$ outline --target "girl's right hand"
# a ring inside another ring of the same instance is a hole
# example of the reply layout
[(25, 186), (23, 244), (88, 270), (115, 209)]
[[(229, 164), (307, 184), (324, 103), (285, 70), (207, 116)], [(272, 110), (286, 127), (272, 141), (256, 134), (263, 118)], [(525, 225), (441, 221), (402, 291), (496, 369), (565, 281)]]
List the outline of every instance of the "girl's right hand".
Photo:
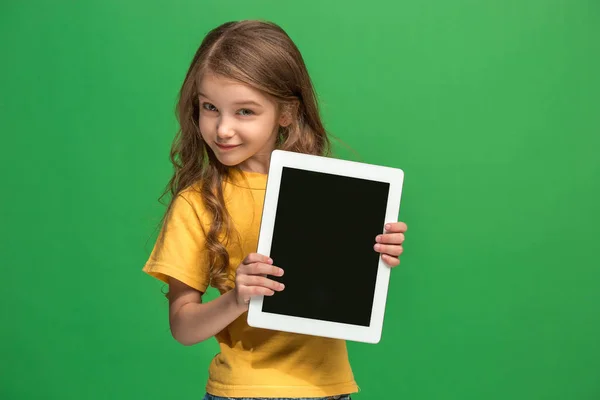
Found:
[(279, 276), (283, 276), (283, 270), (273, 265), (273, 261), (268, 257), (254, 253), (250, 253), (242, 262), (238, 267), (236, 271), (235, 286), (234, 290), (235, 294), (236, 303), (240, 306), (247, 308), (251, 297), (257, 295), (264, 295), (269, 296), (284, 289), (283, 284), (267, 278), (266, 275)]

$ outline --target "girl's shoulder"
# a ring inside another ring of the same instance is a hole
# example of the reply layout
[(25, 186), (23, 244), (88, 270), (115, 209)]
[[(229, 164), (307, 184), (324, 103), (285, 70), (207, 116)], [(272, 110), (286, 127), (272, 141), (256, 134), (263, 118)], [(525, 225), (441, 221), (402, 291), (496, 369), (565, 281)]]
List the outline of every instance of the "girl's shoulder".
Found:
[(182, 189), (176, 196), (174, 200), (181, 199), (186, 201), (192, 204), (197, 203), (201, 204), (202, 195), (201, 194), (201, 190), (202, 186), (200, 180)]

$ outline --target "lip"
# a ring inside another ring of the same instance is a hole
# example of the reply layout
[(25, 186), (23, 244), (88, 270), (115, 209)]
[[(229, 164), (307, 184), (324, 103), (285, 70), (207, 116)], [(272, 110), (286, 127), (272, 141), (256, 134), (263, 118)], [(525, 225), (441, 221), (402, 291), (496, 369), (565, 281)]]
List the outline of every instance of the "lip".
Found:
[(215, 143), (218, 148), (225, 151), (234, 149), (235, 148), (239, 146), (239, 144), (237, 145), (225, 145), (217, 143)]

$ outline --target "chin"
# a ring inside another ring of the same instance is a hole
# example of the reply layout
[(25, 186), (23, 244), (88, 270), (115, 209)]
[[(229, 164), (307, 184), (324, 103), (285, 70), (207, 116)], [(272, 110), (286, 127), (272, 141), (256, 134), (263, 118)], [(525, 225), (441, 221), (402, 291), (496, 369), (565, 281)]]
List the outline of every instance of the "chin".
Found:
[(238, 165), (242, 163), (247, 159), (238, 157), (221, 156), (217, 155), (216, 157), (220, 163), (228, 167), (233, 167)]
[(240, 163), (239, 162), (232, 160), (226, 159), (219, 157), (217, 157), (218, 161), (222, 164), (226, 166), (231, 167), (236, 165)]

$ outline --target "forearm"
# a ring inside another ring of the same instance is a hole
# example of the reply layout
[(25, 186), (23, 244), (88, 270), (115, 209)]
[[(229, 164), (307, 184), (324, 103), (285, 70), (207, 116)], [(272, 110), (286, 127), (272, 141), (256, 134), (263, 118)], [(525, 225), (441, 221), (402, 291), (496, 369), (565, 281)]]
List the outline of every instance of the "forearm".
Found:
[(170, 321), (171, 331), (174, 338), (181, 343), (185, 345), (191, 345), (199, 343), (212, 337), (222, 330), (232, 322), (244, 312), (246, 308), (240, 307), (236, 302), (234, 291), (229, 291), (207, 303), (199, 303), (191, 302), (183, 305), (171, 316)]

